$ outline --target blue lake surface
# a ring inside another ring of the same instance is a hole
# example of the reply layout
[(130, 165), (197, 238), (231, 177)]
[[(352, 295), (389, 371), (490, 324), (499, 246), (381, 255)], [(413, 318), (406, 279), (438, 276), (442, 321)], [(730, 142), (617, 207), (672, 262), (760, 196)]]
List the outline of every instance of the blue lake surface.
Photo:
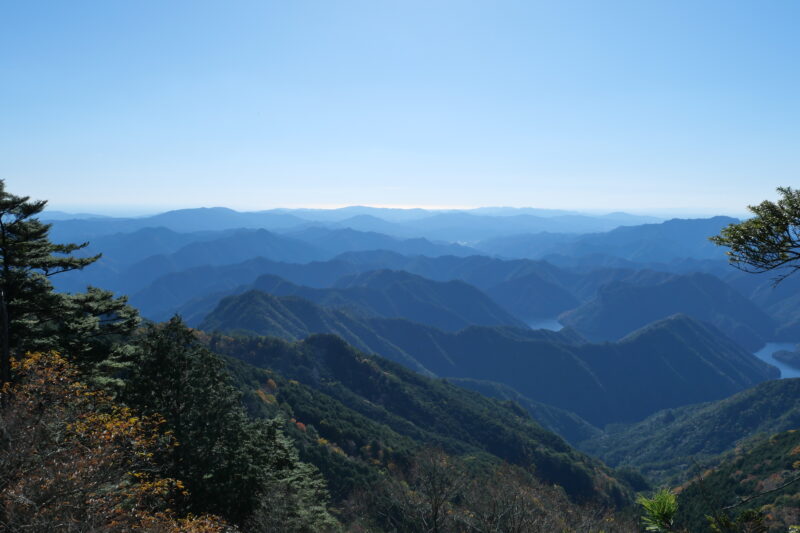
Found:
[(532, 329), (544, 329), (548, 330), (557, 331), (563, 329), (562, 323), (561, 325), (556, 318), (552, 318), (548, 319), (536, 319), (528, 321), (528, 326)]
[[(781, 373), (781, 378), (800, 378), (800, 370), (792, 367), (774, 359), (772, 355), (775, 351), (785, 350), (794, 351), (800, 343), (796, 342), (788, 343), (767, 343), (765, 347), (754, 353), (758, 358), (778, 368)], [(529, 320), (527, 323), (531, 329), (544, 329), (554, 331), (558, 331), (563, 329), (563, 325), (555, 318), (539, 319)]]
[(778, 368), (781, 373), (781, 378), (793, 378), (800, 377), (800, 369), (796, 369), (779, 361), (775, 360), (772, 356), (773, 353), (777, 351), (784, 350), (794, 351), (798, 343), (770, 343), (754, 354), (760, 359)]

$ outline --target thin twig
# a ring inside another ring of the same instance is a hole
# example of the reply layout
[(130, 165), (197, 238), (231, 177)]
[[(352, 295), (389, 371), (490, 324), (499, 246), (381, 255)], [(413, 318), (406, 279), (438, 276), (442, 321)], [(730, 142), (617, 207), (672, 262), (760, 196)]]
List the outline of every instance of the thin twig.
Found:
[(776, 492), (800, 480), (800, 474), (789, 481), (773, 489), (767, 490), (740, 500), (739, 502), (723, 508), (723, 510), (729, 510), (739, 506), (747, 502), (762, 496), (772, 493)]

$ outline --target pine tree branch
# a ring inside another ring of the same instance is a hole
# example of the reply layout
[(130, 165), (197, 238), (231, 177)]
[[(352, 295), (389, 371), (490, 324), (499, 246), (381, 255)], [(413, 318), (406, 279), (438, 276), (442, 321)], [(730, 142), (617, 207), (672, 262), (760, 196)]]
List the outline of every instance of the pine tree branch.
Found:
[(730, 510), (750, 501), (760, 497), (766, 495), (779, 491), (799, 481), (800, 481), (800, 475), (797, 475), (789, 481), (775, 488), (765, 491), (759, 493), (740, 500), (739, 502), (723, 508), (723, 510)]

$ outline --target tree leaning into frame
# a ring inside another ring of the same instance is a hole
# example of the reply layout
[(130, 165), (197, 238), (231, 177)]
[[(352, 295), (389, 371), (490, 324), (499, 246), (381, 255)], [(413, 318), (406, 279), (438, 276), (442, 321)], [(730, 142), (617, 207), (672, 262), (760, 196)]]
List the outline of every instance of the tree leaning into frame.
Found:
[(776, 284), (800, 269), (800, 191), (787, 187), (780, 187), (776, 190), (782, 195), (777, 202), (767, 201), (747, 208), (755, 215), (748, 220), (725, 227), (718, 236), (711, 237), (711, 241), (718, 245), (728, 247), (727, 254), (732, 265), (745, 272), (756, 273), (774, 271), (778, 274), (775, 280)]

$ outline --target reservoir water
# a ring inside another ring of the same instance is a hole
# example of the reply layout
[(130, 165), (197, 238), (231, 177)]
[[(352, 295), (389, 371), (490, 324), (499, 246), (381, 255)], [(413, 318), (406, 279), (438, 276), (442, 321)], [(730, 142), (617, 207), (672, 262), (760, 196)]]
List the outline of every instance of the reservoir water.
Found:
[[(778, 368), (781, 373), (781, 378), (796, 378), (800, 377), (800, 369), (796, 369), (792, 367), (774, 359), (772, 355), (775, 351), (785, 350), (794, 351), (799, 343), (794, 342), (792, 343), (768, 343), (760, 350), (754, 353), (758, 358)], [(544, 329), (554, 331), (558, 331), (563, 329), (563, 325), (559, 323), (556, 318), (540, 318), (527, 321), (528, 326), (532, 329)]]
[(772, 356), (772, 354), (777, 351), (784, 350), (794, 351), (796, 349), (797, 343), (768, 343), (765, 347), (754, 354), (762, 360), (778, 368), (781, 373), (781, 378), (793, 378), (800, 377), (800, 369), (796, 369), (781, 362), (776, 360)]
[(564, 328), (563, 327), (556, 318), (543, 319), (534, 319), (527, 322), (528, 326), (532, 329), (545, 329), (547, 330), (558, 331)]

